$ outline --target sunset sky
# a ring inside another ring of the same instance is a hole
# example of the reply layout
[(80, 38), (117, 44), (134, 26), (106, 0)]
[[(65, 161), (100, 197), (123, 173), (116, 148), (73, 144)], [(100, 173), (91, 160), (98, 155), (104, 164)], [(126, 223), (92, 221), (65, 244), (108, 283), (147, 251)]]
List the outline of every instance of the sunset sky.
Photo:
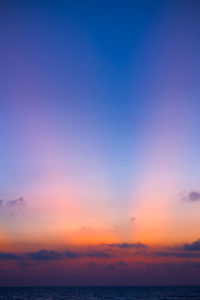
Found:
[(143, 0), (123, 1), (33, 0), (27, 1), (1, 0), (0, 7), (0, 167), (0, 285), (52, 285), (145, 284), (200, 284), (200, 105), (200, 0)]

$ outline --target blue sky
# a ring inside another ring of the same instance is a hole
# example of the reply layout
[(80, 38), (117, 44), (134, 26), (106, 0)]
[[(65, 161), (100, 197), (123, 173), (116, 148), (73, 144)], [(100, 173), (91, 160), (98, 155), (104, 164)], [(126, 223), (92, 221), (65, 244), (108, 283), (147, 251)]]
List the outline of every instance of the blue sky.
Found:
[[(1, 222), (0, 238), (13, 242), (38, 243), (44, 238), (47, 243), (60, 243), (65, 236), (68, 242), (77, 244), (81, 237), (81, 243), (108, 242), (141, 242), (157, 244), (172, 243), (177, 239), (180, 243), (193, 242), (199, 238), (198, 201), (183, 206), (179, 196), (184, 194), (184, 199), (192, 192), (199, 193), (199, 153), (200, 147), (199, 130), (200, 124), (199, 115), (200, 41), (199, 1), (140, 0), (130, 1), (0, 1), (0, 34), (1, 38), (0, 75), (1, 86), (0, 95), (0, 163), (1, 167), (0, 184), (4, 218)], [(16, 210), (7, 204), (21, 197), (26, 205)], [(188, 229), (184, 232), (185, 223)]]

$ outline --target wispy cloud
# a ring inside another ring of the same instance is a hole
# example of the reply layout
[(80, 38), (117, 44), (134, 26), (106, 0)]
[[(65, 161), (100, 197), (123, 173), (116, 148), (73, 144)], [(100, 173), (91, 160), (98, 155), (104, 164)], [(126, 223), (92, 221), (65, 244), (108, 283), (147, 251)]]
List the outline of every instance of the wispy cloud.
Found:
[(158, 257), (168, 257), (185, 258), (200, 258), (200, 253), (194, 253), (181, 251), (177, 251), (173, 250), (175, 251), (156, 251), (150, 252), (150, 255)]
[(11, 208), (22, 207), (26, 205), (26, 203), (23, 197), (19, 197), (19, 198), (12, 200), (5, 201), (1, 200), (0, 201), (0, 207), (1, 209), (6, 208)]
[(90, 251), (86, 253), (86, 256), (90, 257), (103, 258), (109, 258), (114, 257), (114, 255), (103, 251)]
[(183, 200), (189, 202), (196, 202), (200, 201), (200, 191), (198, 191), (192, 190), (194, 191), (187, 192), (183, 192), (179, 195), (181, 196), (181, 200)]
[(19, 197), (19, 198), (12, 200), (5, 201), (1, 200), (0, 201), (0, 213), (5, 216), (7, 217), (10, 216), (14, 216), (20, 211), (24, 209), (26, 205), (26, 202), (23, 197)]
[(131, 249), (142, 250), (147, 249), (147, 245), (143, 244), (139, 242), (135, 243), (120, 243), (104, 244), (110, 247), (124, 249)]
[(25, 201), (23, 197), (21, 197), (14, 200), (11, 200), (6, 202), (6, 205), (12, 207), (16, 207), (25, 206), (26, 202), (25, 204)]

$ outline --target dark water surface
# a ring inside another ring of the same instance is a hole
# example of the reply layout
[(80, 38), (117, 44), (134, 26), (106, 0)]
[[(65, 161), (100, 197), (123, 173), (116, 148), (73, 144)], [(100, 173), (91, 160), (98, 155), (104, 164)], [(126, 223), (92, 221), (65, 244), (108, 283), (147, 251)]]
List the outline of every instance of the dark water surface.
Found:
[(98, 300), (100, 299), (105, 300), (105, 299), (109, 300), (116, 299), (114, 300), (129, 299), (141, 299), (145, 300), (148, 299), (152, 300), (161, 299), (174, 299), (184, 300), (189, 299), (196, 300), (200, 300), (200, 287), (184, 287), (180, 286), (160, 287), (145, 287), (11, 287), (13, 288), (6, 287), (0, 288), (0, 299), (4, 299), (8, 300), (12, 299), (19, 300), (23, 299), (38, 300), (64, 299), (75, 300)]

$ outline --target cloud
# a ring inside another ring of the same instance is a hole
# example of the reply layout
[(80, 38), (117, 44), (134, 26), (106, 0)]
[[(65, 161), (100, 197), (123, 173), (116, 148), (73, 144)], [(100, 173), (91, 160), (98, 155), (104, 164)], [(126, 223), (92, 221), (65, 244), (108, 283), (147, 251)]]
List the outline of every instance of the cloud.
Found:
[[(157, 251), (150, 248), (146, 245), (139, 242), (135, 243), (124, 243), (102, 244), (97, 247), (92, 246), (92, 248), (85, 247), (78, 250), (73, 250), (67, 249), (62, 251), (43, 249), (36, 251), (21, 253), (21, 254), (9, 252), (0, 252), (0, 260), (6, 260), (31, 261), (48, 261), (64, 259), (71, 259), (91, 258), (108, 259), (112, 258), (121, 257), (122, 261), (119, 261), (116, 266), (121, 267), (125, 267), (129, 266), (123, 261), (123, 251), (124, 249), (128, 251), (133, 254), (141, 254), (147, 257), (164, 257), (187, 258), (200, 258), (200, 239), (191, 243), (187, 243), (176, 247), (167, 247)], [(105, 247), (102, 249), (98, 247)], [(131, 252), (133, 248), (134, 252)]]
[(88, 268), (93, 269), (97, 267), (98, 265), (97, 264), (93, 262), (89, 262), (88, 264)]
[(119, 261), (118, 264), (118, 266), (123, 267), (127, 267), (128, 266), (127, 263), (126, 263), (123, 261)]
[(3, 208), (13, 208), (22, 207), (26, 205), (26, 203), (23, 197), (20, 197), (14, 200), (12, 200), (6, 201), (0, 200), (0, 207)]
[(136, 219), (135, 217), (131, 217), (130, 219), (130, 223), (133, 224), (135, 223)]
[(150, 252), (150, 255), (158, 257), (168, 257), (185, 258), (200, 258), (200, 253), (192, 253), (181, 251), (152, 251), (154, 252)]
[(139, 242), (135, 243), (120, 243), (104, 244), (110, 247), (118, 248), (123, 249), (131, 249), (142, 250), (147, 249), (147, 245), (143, 244)]
[(92, 250), (84, 252), (79, 252), (68, 250), (67, 250), (63, 252), (65, 257), (72, 259), (84, 257), (88, 257), (101, 258), (107, 258), (114, 257), (114, 256), (104, 251)]
[(54, 260), (61, 259), (62, 257), (61, 253), (53, 250), (49, 250), (44, 249), (37, 251), (33, 252), (29, 252), (28, 255), (32, 260)]
[(86, 256), (90, 257), (103, 258), (110, 258), (115, 256), (112, 254), (106, 253), (108, 252), (100, 251), (90, 251), (86, 253)]
[(21, 198), (18, 198), (14, 200), (7, 201), (6, 204), (7, 206), (14, 207), (24, 206), (25, 204), (24, 198), (23, 197), (19, 197)]
[(187, 193), (181, 193), (181, 199), (188, 202), (196, 202), (200, 201), (200, 191), (191, 191)]
[(75, 258), (79, 258), (83, 256), (83, 254), (79, 252), (75, 252), (70, 250), (66, 250), (65, 252), (64, 250), (64, 256), (71, 259)]
[(3, 260), (14, 260), (22, 258), (18, 255), (14, 253), (8, 252), (0, 252), (0, 259)]
[(176, 250), (191, 251), (200, 251), (200, 239), (197, 240), (191, 243), (186, 243), (182, 245), (174, 247), (169, 247), (166, 249), (171, 250)]
[(117, 267), (113, 264), (107, 264), (109, 265), (105, 265), (104, 268), (110, 270), (116, 269), (114, 268)]
[(16, 199), (7, 201), (0, 200), (0, 210), (1, 216), (5, 218), (6, 217), (12, 217), (16, 216), (17, 213), (25, 208), (26, 204), (26, 202), (23, 197), (21, 197)]
[(27, 256), (34, 260), (53, 260), (66, 258), (70, 259), (74, 259), (86, 257), (101, 258), (110, 258), (115, 256), (104, 251), (98, 251), (94, 250), (88, 251), (72, 251), (68, 249), (62, 252), (60, 252), (53, 250), (49, 250), (43, 249), (38, 251), (33, 252), (25, 253), (25, 256)]
[(150, 253), (154, 256), (165, 256), (170, 257), (189, 258), (200, 258), (200, 239), (197, 240), (191, 243), (186, 243), (182, 245), (175, 247), (170, 247), (166, 248), (170, 251), (154, 251)]
[(199, 240), (192, 242), (194, 243), (188, 244), (184, 244), (183, 246), (183, 250), (192, 251), (200, 251), (200, 239), (197, 239)]
[(16, 262), (16, 266), (22, 269), (26, 269), (28, 267), (32, 265), (23, 260), (20, 260)]

